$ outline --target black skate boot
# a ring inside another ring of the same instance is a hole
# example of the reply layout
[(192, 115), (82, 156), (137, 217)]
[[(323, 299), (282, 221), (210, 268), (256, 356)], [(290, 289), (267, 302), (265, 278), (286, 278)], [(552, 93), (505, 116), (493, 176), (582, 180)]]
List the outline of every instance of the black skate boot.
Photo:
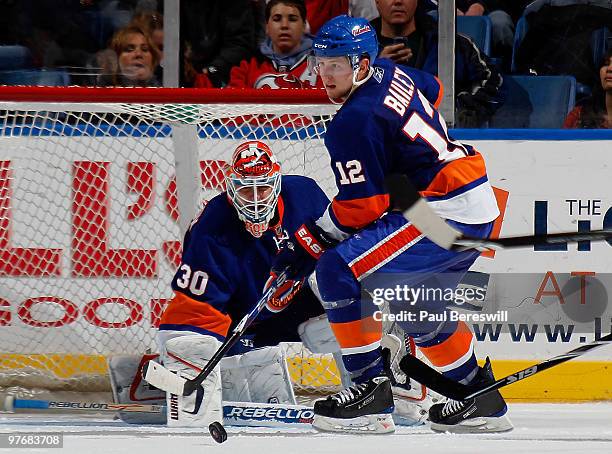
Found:
[[(432, 430), (442, 432), (466, 433), (501, 432), (512, 430), (512, 424), (507, 416), (507, 406), (501, 394), (497, 390), (475, 398), (463, 401), (448, 400), (447, 402), (433, 405), (428, 412)], [(479, 369), (472, 384), (484, 385), (493, 383), (495, 380), (493, 375), (489, 358), (487, 358), (484, 366)]]
[(354, 385), (340, 392), (321, 400), (316, 401), (314, 405), (314, 415), (313, 427), (323, 431), (370, 433), (388, 433), (396, 430), (391, 414), (394, 408), (393, 397), (389, 378), (385, 376), (377, 376), (363, 383)]

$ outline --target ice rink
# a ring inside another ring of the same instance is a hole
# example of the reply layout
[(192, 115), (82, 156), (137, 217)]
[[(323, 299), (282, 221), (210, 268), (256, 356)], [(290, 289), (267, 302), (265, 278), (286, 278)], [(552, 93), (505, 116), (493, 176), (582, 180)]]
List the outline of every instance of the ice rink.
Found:
[(171, 429), (164, 427), (130, 426), (106, 416), (31, 414), (2, 414), (0, 421), (0, 433), (43, 432), (60, 432), (64, 434), (63, 448), (56, 450), (45, 448), (0, 449), (0, 452), (39, 452), (70, 454), (120, 453), (179, 454), (193, 454), (223, 452), (255, 454), (326, 453), (400, 453), (413, 454), (488, 453), (492, 454), (571, 453), (612, 453), (612, 403), (587, 403), (581, 404), (510, 404), (510, 416), (515, 426), (513, 431), (501, 434), (465, 435), (435, 434), (425, 426), (414, 428), (399, 427), (394, 435), (344, 435), (319, 433), (310, 429), (227, 428), (229, 440), (219, 445), (205, 432), (193, 429)]

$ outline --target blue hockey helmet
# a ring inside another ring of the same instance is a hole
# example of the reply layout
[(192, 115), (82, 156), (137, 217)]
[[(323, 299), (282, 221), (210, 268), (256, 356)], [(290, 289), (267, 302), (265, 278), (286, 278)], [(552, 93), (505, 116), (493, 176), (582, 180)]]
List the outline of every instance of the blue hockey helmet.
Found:
[(347, 56), (354, 67), (358, 65), (360, 57), (364, 55), (368, 56), (372, 64), (378, 53), (378, 43), (375, 31), (368, 21), (363, 18), (351, 17), (347, 15), (340, 15), (326, 22), (320, 29), (313, 41), (313, 52), (315, 57), (332, 57)]

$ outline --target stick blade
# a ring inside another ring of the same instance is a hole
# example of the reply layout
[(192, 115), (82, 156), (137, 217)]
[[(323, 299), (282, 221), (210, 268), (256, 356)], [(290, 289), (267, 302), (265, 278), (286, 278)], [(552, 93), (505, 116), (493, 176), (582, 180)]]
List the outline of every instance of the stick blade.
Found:
[(409, 377), (423, 385), (444, 396), (454, 400), (463, 400), (472, 393), (472, 388), (460, 383), (454, 381), (446, 377), (420, 360), (411, 355), (406, 355), (400, 362), (400, 369)]
[(180, 377), (175, 373), (169, 370), (160, 364), (153, 360), (150, 360), (145, 366), (143, 372), (143, 379), (152, 386), (172, 394), (178, 395), (182, 395), (185, 387), (186, 380)]

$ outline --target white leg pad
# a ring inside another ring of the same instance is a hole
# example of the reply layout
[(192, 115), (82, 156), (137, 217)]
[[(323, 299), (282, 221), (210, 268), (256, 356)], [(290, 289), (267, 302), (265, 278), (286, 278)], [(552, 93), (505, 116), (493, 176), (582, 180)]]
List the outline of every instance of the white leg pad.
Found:
[(298, 327), (298, 333), (302, 342), (311, 352), (320, 354), (333, 353), (341, 351), (339, 345), (328, 321), (326, 315), (320, 315), (320, 316), (312, 318), (302, 323)]
[(225, 358), (222, 362), (223, 375), (224, 379), (223, 398), (228, 401), (246, 401), (264, 403), (275, 403), (296, 404), (295, 398), (287, 366), (284, 349), (279, 346), (256, 349), (239, 356)]
[[(122, 404), (128, 403), (148, 404), (162, 405), (166, 403), (166, 397), (164, 392), (149, 385), (146, 381), (142, 379), (142, 367), (148, 360), (157, 358), (158, 355), (148, 354), (146, 355), (121, 355), (110, 357), (108, 361), (109, 376), (111, 383), (111, 387), (113, 394), (114, 402)], [(163, 414), (132, 412), (124, 412), (120, 411), (118, 414), (121, 420), (128, 423), (139, 424), (166, 424), (166, 416)]]
[[(179, 396), (167, 393), (168, 417), (168, 426), (175, 427), (194, 427), (207, 428), (210, 423), (217, 421), (222, 421), (221, 382), (220, 366), (217, 365), (199, 388), (189, 396)], [(170, 338), (165, 344), (165, 350), (162, 358), (165, 367), (182, 377), (191, 379), (195, 377), (222, 344), (215, 337), (196, 334)]]
[(243, 367), (240, 362), (242, 355), (237, 355), (226, 357), (221, 360), (221, 366), (223, 397), (223, 401), (244, 402), (252, 402), (249, 386), (249, 379), (248, 370)]

